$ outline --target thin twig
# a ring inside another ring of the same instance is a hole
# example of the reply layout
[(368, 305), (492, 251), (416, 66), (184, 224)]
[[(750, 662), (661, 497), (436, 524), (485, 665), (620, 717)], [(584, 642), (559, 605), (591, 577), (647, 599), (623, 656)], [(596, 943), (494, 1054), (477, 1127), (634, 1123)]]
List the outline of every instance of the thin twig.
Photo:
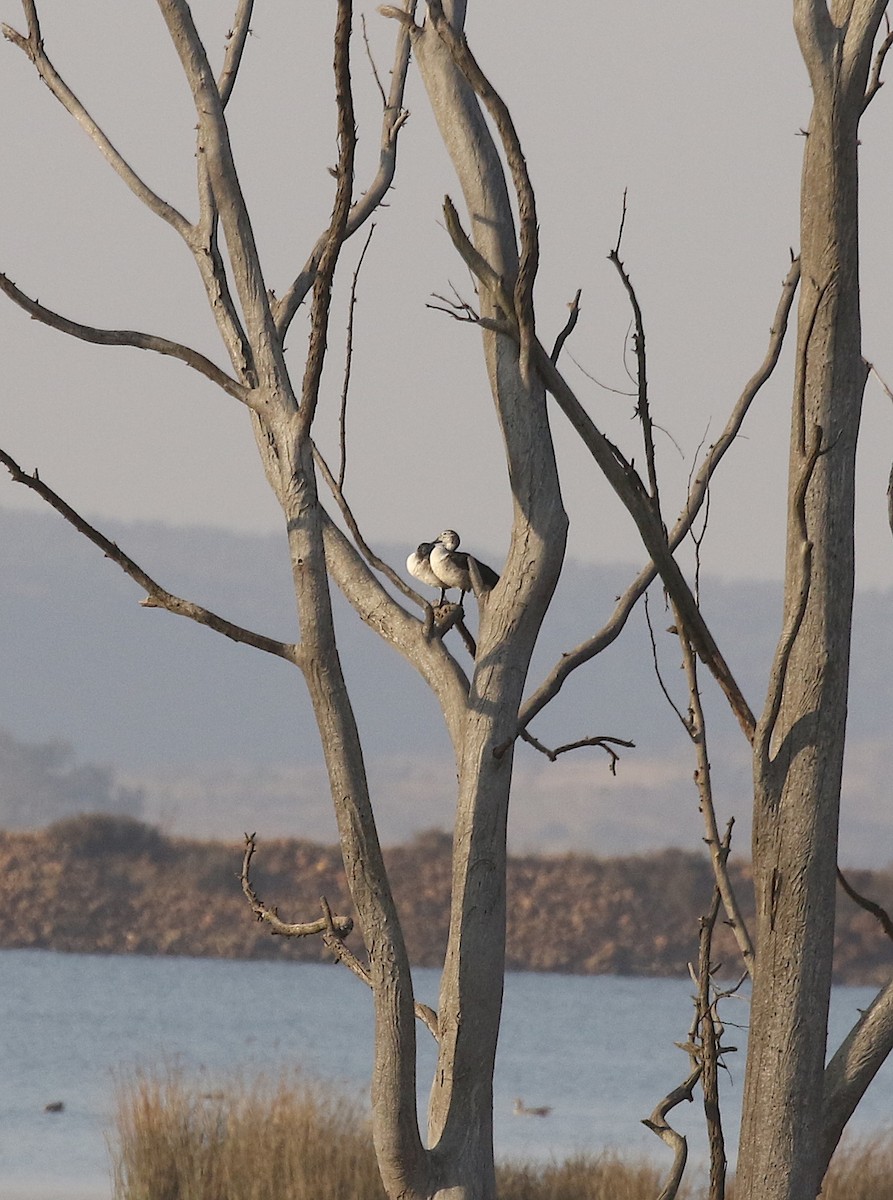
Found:
[(346, 472), (347, 453), (346, 448), (346, 416), (352, 365), (354, 320), (357, 297), (357, 288), (360, 272), (376, 226), (373, 223), (370, 227), (352, 278), (349, 301), (344, 370), (339, 415), (339, 435), (340, 461), (338, 477), (339, 491), (343, 491)]
[(529, 730), (525, 728), (520, 735), (523, 741), (542, 754), (551, 762), (555, 763), (560, 755), (582, 748), (591, 747), (597, 747), (604, 750), (609, 758), (609, 769), (612, 775), (616, 775), (616, 765), (620, 758), (619, 753), (612, 747), (617, 746), (630, 749), (635, 748), (636, 742), (609, 735), (602, 735), (586, 737), (551, 749), (538, 740)]
[(696, 1013), (696, 1031), (700, 1044), (700, 1060), (703, 1065), (701, 1081), (710, 1155), (708, 1200), (724, 1200), (727, 1163), (719, 1099), (718, 1070), (721, 1048), (722, 1026), (710, 994), (714, 967), (711, 961), (712, 940), (721, 900), (719, 888), (715, 887), (709, 914), (700, 920)]
[(875, 365), (867, 360), (863, 359), (864, 364), (869, 373), (873, 374), (889, 399), (893, 402), (893, 390), (890, 386), (880, 374)]
[(636, 355), (637, 367), (634, 381), (637, 389), (637, 401), (636, 414), (642, 427), (650, 494), (655, 511), (659, 516), (660, 508), (652, 423), (648, 395), (646, 346), (643, 313), (632, 281), (619, 256), (627, 209), (627, 193), (624, 189), (622, 216), (616, 245), (609, 253), (608, 258), (618, 272), (632, 308), (635, 331), (634, 336), (634, 350)]
[(880, 77), (886, 56), (893, 44), (893, 32), (891, 28), (889, 16), (885, 14), (885, 20), (887, 32), (876, 53), (862, 105), (863, 113), (883, 85), (883, 81)]
[[(746, 385), (734, 407), (721, 435), (709, 450), (696, 476), (685, 507), (668, 536), (669, 550), (674, 551), (687, 535), (703, 504), (712, 478), (724, 456), (737, 437), (745, 417), (754, 399), (774, 371), (780, 355), (791, 309), (800, 277), (800, 260), (795, 258), (783, 283), (782, 291), (771, 328), (769, 344), (764, 360)], [(631, 612), (659, 572), (652, 560), (640, 572), (617, 601), (612, 615), (599, 631), (573, 649), (564, 653), (543, 681), (525, 701), (519, 713), (519, 730), (526, 727), (555, 697), (572, 673), (615, 641), (624, 628)]]
[(390, 565), (375, 554), (362, 535), (358, 523), (338, 481), (334, 476), (325, 458), (314, 443), (313, 447), (314, 459), (339, 508), (357, 547), (369, 565), (382, 574), (404, 595), (426, 610), (431, 607)]
[(728, 861), (733, 824), (730, 820), (724, 839), (720, 839), (714, 800), (706, 727), (697, 670), (697, 661), (689, 639), (683, 629), (678, 630), (689, 694), (689, 719), (686, 725), (696, 754), (696, 768), (694, 776), (699, 798), (699, 808), (705, 824), (705, 842), (710, 852), (715, 882), (722, 900), (727, 919), (738, 944), (748, 974), (752, 976), (755, 962), (754, 946), (737, 898), (728, 868)]
[(365, 14), (361, 14), (361, 22), (362, 34), (367, 57), (375, 83), (378, 89), (380, 95), (383, 109), (387, 107), (387, 99), (374, 59), (369, 41), (366, 23)]
[(636, 392), (613, 387), (604, 383), (600, 380), (591, 372), (582, 366), (581, 362), (572, 354), (568, 353), (569, 358), (585, 378), (589, 380), (599, 388), (609, 393), (627, 398), (635, 397)]
[(667, 703), (689, 735), (691, 735), (691, 717), (684, 714), (674, 700), (664, 680), (660, 666), (654, 630), (650, 614), (649, 593), (645, 592), (643, 600), (644, 604), (644, 611), (651, 649), (653, 669), (660, 689)]
[(556, 364), (566, 341), (575, 327), (579, 318), (580, 308), (581, 289), (578, 289), (573, 300), (568, 304), (569, 314), (566, 324), (557, 337), (550, 356), (552, 363)]

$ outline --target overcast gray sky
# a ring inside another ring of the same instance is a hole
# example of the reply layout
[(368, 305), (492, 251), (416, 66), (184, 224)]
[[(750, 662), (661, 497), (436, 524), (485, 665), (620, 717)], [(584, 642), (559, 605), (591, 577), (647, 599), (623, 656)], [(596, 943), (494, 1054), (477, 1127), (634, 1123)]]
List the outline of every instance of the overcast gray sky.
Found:
[[(471, 0), (467, 32), (477, 56), (512, 108), (538, 195), (543, 257), (537, 292), (540, 331), (548, 343), (565, 321), (567, 300), (581, 287), (583, 312), (564, 367), (594, 417), (630, 454), (637, 444), (631, 400), (591, 383), (569, 359), (611, 387), (629, 390), (623, 355), (630, 314), (607, 255), (616, 238), (624, 188), (629, 204), (622, 254), (635, 282), (647, 322), (654, 418), (670, 435), (660, 443), (668, 515), (675, 516), (698, 444), (715, 436), (744, 383), (762, 359), (791, 248), (797, 245), (799, 167), (811, 96), (785, 4), (777, 0), (534, 4), (528, 0)], [(498, 561), (510, 522), (508, 491), (475, 332), (425, 308), (430, 293), (471, 289), (439, 221), (443, 195), (457, 190), (416, 78), (411, 78), (396, 187), (380, 216), (359, 289), (347, 491), (370, 539), (414, 543), (450, 524)], [(244, 409), (178, 363), (135, 351), (90, 347), (37, 325), (4, 300), (0, 308), (4, 368), (0, 407), (0, 443), (88, 514), (216, 525), (244, 531), (276, 530), (281, 519), (259, 468)], [(190, 257), (171, 230), (142, 209), (13, 46), (0, 45), (1, 270), (48, 306), (86, 323), (148, 330), (189, 342), (223, 363)], [(286, 288), (326, 220), (333, 189), (326, 167), (335, 159), (329, 5), (270, 0), (258, 6), (241, 78), (229, 110), (237, 156), (271, 288)], [(47, 53), (101, 125), (152, 187), (194, 216), (194, 113), (158, 9), (150, 2), (43, 0), (40, 6)], [(782, 520), (791, 366), (789, 355), (760, 399), (713, 493), (706, 565), (730, 577), (777, 577), (782, 571)], [(893, 380), (890, 328), (893, 272), (891, 94), (882, 91), (862, 122), (864, 353)], [(859, 584), (893, 585), (893, 547), (886, 521), (885, 489), (893, 451), (893, 407), (873, 380), (866, 395), (859, 504)], [(574, 555), (589, 562), (640, 558), (630, 526), (555, 413)], [(355, 72), (360, 140), (359, 188), (371, 176), (378, 142), (378, 101), (358, 32)], [(331, 341), (323, 438), (330, 445), (341, 380), (346, 293), (343, 288)], [(218, 61), (234, 3), (197, 0), (192, 9)], [(380, 71), (390, 66), (393, 29), (370, 5), (362, 5)], [(28, 505), (23, 491), (0, 479), (0, 505)], [(295, 372), (300, 372), (303, 326), (297, 317), (290, 340)], [(20, 6), (0, 0), (3, 20), (22, 28)], [(342, 261), (346, 285), (361, 247), (356, 243)]]

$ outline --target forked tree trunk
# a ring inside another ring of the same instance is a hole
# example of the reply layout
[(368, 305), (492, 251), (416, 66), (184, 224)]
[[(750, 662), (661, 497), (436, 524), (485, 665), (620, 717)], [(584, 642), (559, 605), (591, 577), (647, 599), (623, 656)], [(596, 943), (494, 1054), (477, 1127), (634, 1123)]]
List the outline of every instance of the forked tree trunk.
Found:
[[(496, 1195), (492, 1134), (493, 1072), (501, 1011), (505, 956), (506, 898), (506, 829), (512, 770), (512, 748), (497, 757), (494, 748), (512, 744), (531, 655), (563, 562), (567, 530), (542, 382), (522, 379), (517, 340), (485, 328), (483, 340), (491, 394), (504, 439), (514, 515), (510, 548), (501, 583), (482, 608), (478, 649), (457, 761), (458, 793), (453, 856), (451, 919), (439, 1004), (441, 1044), (429, 1105), (428, 1130), (439, 1200), (491, 1200)], [(473, 244), (511, 291), (519, 266), (516, 230), (502, 162), (476, 96), (453, 61), (449, 50), (430, 22), (414, 36), (413, 49), (441, 134), (463, 190)], [(503, 317), (491, 295), (481, 289), (481, 316), (492, 319)], [(464, 4), (443, 5), (454, 30), (462, 32)], [(492, 419), (490, 407), (482, 396), (481, 421)]]
[(885, 4), (826, 4), (796, 2), (795, 25), (813, 86), (814, 104), (805, 146), (801, 199), (802, 275), (790, 461), (784, 628), (765, 710), (755, 740), (754, 874), (757, 904), (756, 959), (736, 1194), (747, 1200), (812, 1200), (820, 1188), (823, 1078), (832, 965), (839, 805), (846, 723), (854, 565), (855, 453), (866, 373), (861, 346), (858, 245), (858, 133), (874, 36)]

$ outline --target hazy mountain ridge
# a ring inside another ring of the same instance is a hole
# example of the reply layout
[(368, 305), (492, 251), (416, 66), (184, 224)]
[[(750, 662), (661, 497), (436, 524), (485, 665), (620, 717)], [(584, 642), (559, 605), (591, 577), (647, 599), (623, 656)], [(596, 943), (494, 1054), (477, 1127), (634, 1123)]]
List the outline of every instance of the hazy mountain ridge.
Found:
[[(135, 811), (178, 832), (233, 837), (249, 826), (271, 836), (296, 833), (328, 841), (334, 829), (313, 718), (299, 678), (286, 664), (158, 610), (140, 608), (141, 590), (55, 514), (0, 510), (0, 727), (36, 755), (50, 742), (68, 742), (83, 769), (106, 771), (106, 793), (123, 787)], [(599, 751), (584, 751), (551, 764), (525, 747), (518, 748), (511, 833), (515, 847), (556, 851), (574, 846), (605, 854), (697, 843), (701, 835), (686, 737), (656, 685), (644, 615), (638, 610), (615, 645), (574, 675), (533, 729), (548, 745), (599, 732), (632, 739), (614, 777)], [(336, 617), (385, 841), (398, 842), (420, 830), (450, 824), (455, 771), (435, 703), (419, 679), (339, 602)], [(253, 537), (217, 530), (134, 524), (105, 530), (164, 586), (266, 634), (294, 639), (296, 627), (287, 555), (280, 537)], [(851, 718), (843, 861), (881, 865), (893, 859), (893, 820), (884, 792), (893, 767), (889, 733), (889, 680), (893, 675), (892, 595), (885, 593), (858, 594)], [(702, 578), (703, 610), (756, 712), (777, 634), (781, 588), (772, 584), (726, 582)], [(568, 562), (529, 677), (531, 690), (556, 660), (601, 625), (637, 567), (597, 567)], [(708, 679), (708, 721), (720, 816), (737, 816), (737, 848), (747, 853), (750, 766), (746, 745)], [(656, 588), (650, 605), (664, 680), (685, 708), (675, 639), (662, 631), (669, 622)], [(407, 547), (384, 547), (384, 556), (400, 566)], [(8, 819), (21, 823), (21, 802), (4, 804)], [(33, 811), (36, 824), (73, 811)], [(8, 777), (0, 779), (0, 801), (13, 790)], [(475, 546), (499, 568), (499, 557)]]

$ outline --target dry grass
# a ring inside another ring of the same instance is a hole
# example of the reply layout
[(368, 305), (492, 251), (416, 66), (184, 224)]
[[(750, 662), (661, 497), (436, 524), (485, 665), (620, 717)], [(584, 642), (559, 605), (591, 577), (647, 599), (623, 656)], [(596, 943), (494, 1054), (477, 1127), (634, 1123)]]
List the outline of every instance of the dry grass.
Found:
[(867, 1140), (845, 1142), (833, 1159), (822, 1189), (821, 1200), (889, 1200), (893, 1195), (893, 1131), (885, 1136), (880, 1136)]
[[(498, 1170), (498, 1192), (501, 1200), (655, 1200), (663, 1183), (659, 1169), (647, 1163), (631, 1163), (611, 1155), (599, 1156), (576, 1156), (561, 1163), (545, 1164), (503, 1164)], [(680, 1192), (679, 1200), (685, 1200), (689, 1193)]]
[[(386, 1200), (374, 1158), (368, 1121), (360, 1105), (323, 1085), (307, 1083), (296, 1076), (228, 1081), (221, 1089), (208, 1093), (207, 1085), (189, 1081), (171, 1070), (162, 1076), (141, 1075), (120, 1088), (112, 1144), (116, 1200)], [(650, 1163), (625, 1161), (612, 1155), (582, 1156), (551, 1164), (505, 1163), (498, 1168), (499, 1200), (654, 1200), (662, 1184), (662, 1172)], [(893, 1132), (887, 1136), (845, 1145), (836, 1156), (823, 1187), (821, 1200), (890, 1200), (893, 1195)], [(704, 1194), (697, 1179), (679, 1200), (695, 1200)]]
[(161, 1077), (141, 1076), (119, 1090), (112, 1150), (116, 1200), (345, 1200), (384, 1200), (367, 1122), (358, 1105), (330, 1091), (288, 1076), (273, 1080), (262, 1077), (248, 1084), (236, 1082), (210, 1093), (173, 1071)]

